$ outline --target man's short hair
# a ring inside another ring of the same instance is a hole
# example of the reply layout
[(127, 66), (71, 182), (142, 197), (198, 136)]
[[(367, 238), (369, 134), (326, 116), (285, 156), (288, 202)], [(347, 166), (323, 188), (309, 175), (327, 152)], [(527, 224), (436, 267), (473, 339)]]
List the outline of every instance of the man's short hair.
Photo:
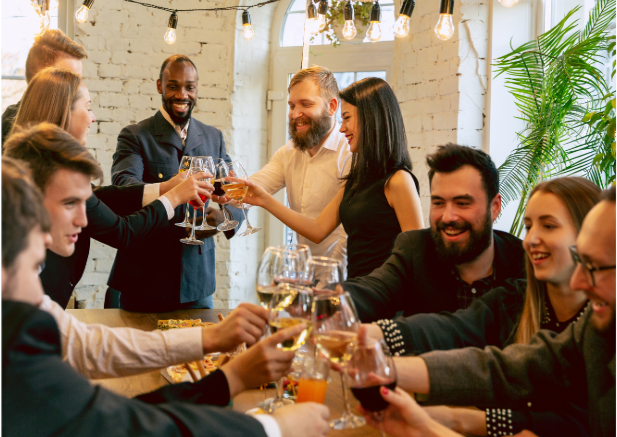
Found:
[(484, 188), (487, 194), (487, 198), (489, 202), (499, 193), (499, 173), (494, 163), (488, 154), (476, 149), (451, 143), (441, 146), (434, 154), (427, 156), (427, 164), (429, 167), (429, 182), (431, 182), (435, 173), (451, 173), (466, 165), (472, 166), (480, 172)]
[(41, 123), (29, 128), (16, 127), (12, 134), (5, 144), (5, 156), (25, 161), (32, 172), (34, 182), (44, 194), (48, 181), (57, 170), (64, 169), (75, 171), (91, 177), (92, 180), (103, 181), (103, 173), (99, 164), (86, 148), (67, 132), (52, 123)]
[(28, 82), (42, 69), (54, 65), (58, 58), (65, 56), (71, 57), (80, 60), (87, 58), (87, 54), (83, 46), (70, 39), (60, 29), (51, 29), (36, 37), (33, 45), (30, 49), (25, 64), (25, 72), (26, 82)]
[(197, 76), (198, 76), (198, 72), (196, 67), (192, 60), (187, 56), (179, 54), (171, 56), (164, 60), (160, 70), (159, 79), (162, 83), (163, 74), (165, 69), (169, 64), (178, 63), (190, 63), (194, 68)]
[(616, 203), (616, 187), (617, 186), (613, 185), (611, 187), (603, 191), (601, 198), (601, 201), (607, 201), (612, 203)]
[(51, 227), (49, 215), (43, 203), (43, 197), (40, 191), (34, 184), (25, 163), (3, 156), (2, 161), (2, 265), (6, 270), (12, 267), (20, 253), (26, 249), (29, 243), (28, 239), (30, 232), (38, 227), (44, 232), (49, 232)]
[(290, 92), (292, 87), (298, 83), (311, 80), (318, 86), (322, 98), (328, 102), (333, 98), (336, 98), (340, 102), (339, 89), (334, 74), (327, 68), (319, 66), (315, 66), (298, 71), (292, 78), (288, 88), (288, 93)]

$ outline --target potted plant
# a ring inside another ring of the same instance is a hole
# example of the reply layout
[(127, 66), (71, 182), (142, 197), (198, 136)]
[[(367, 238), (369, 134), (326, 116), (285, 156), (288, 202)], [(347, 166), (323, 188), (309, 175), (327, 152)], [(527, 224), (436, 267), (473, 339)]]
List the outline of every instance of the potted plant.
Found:
[(331, 0), (326, 16), (326, 27), (319, 32), (324, 34), (326, 39), (335, 47), (339, 46), (342, 43), (351, 43), (356, 44), (361, 43), (364, 39), (366, 31), (370, 25), (370, 14), (372, 3), (370, 2), (356, 1), (352, 3), (354, 10), (354, 24), (358, 33), (355, 38), (351, 40), (345, 39), (342, 34), (342, 30), (345, 23), (344, 12), (344, 8), (347, 1), (343, 1)]

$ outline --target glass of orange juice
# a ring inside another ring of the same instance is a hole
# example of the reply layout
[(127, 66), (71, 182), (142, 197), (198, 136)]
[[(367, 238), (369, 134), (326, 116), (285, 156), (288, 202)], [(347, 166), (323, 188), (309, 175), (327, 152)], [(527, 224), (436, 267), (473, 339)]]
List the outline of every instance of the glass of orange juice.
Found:
[(311, 402), (324, 403), (325, 399), (328, 380), (329, 362), (323, 359), (315, 359), (307, 356), (305, 359), (302, 373), (299, 380), (298, 391), (296, 399), (296, 403), (305, 402)]

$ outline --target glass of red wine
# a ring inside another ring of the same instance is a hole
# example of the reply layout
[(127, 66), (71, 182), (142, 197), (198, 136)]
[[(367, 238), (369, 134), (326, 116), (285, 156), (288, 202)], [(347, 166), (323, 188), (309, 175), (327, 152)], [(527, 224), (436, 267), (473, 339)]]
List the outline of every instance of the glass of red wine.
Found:
[[(383, 418), (383, 411), (390, 405), (382, 397), (380, 389), (384, 386), (393, 391), (396, 387), (397, 376), (393, 359), (387, 347), (383, 341), (379, 341), (368, 338), (365, 345), (357, 341), (352, 343), (348, 346), (344, 368), (344, 372), (347, 383), (355, 397), (365, 410), (369, 412), (375, 421), (381, 422)], [(382, 428), (381, 433), (385, 436)]]
[[(195, 238), (195, 233), (197, 209), (201, 207), (196, 198), (188, 202), (194, 208), (193, 217), (193, 222), (190, 237), (181, 239), (180, 241), (185, 244), (194, 245), (203, 245), (204, 242)], [(191, 165), (189, 170), (188, 177), (190, 177), (195, 174), (200, 173), (204, 171), (204, 161), (202, 158), (194, 157), (191, 161)], [(198, 194), (203, 203), (206, 201), (205, 195)]]
[[(194, 158), (203, 159), (203, 167), (204, 171), (210, 173), (213, 177), (206, 179), (202, 179), (207, 182), (213, 183), (216, 172), (214, 162), (211, 156), (199, 156)], [(201, 225), (194, 229), (199, 231), (210, 230), (215, 230), (218, 228), (211, 226), (207, 223), (205, 209), (206, 211), (206, 202), (204, 202), (202, 217), (202, 221)]]

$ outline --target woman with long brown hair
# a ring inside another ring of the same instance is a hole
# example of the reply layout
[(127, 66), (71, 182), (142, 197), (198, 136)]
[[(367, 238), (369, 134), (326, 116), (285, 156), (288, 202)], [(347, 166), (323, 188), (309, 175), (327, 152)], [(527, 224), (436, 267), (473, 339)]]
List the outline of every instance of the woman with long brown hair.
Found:
[[(570, 289), (570, 280), (575, 268), (569, 247), (574, 245), (585, 215), (599, 200), (602, 190), (590, 181), (579, 177), (563, 177), (539, 183), (532, 191), (526, 207), (524, 219), (526, 233), (523, 243), (526, 254), (527, 280), (510, 280), (508, 285), (491, 291), (475, 301), (469, 308), (452, 313), (421, 314), (399, 319), (387, 324), (381, 324), (384, 334), (377, 328), (369, 327), (369, 333), (374, 336), (383, 335), (393, 354), (418, 354), (436, 350), (445, 350), (471, 346), (482, 348), (489, 345), (501, 348), (513, 343), (526, 343), (541, 328), (560, 333), (581, 316), (587, 305), (587, 299), (582, 291)], [(512, 411), (505, 408), (478, 410), (428, 406), (427, 411), (434, 419), (464, 434), (481, 435), (511, 435), (526, 429), (541, 435), (588, 435), (585, 409), (572, 404), (568, 411), (556, 412)]]

